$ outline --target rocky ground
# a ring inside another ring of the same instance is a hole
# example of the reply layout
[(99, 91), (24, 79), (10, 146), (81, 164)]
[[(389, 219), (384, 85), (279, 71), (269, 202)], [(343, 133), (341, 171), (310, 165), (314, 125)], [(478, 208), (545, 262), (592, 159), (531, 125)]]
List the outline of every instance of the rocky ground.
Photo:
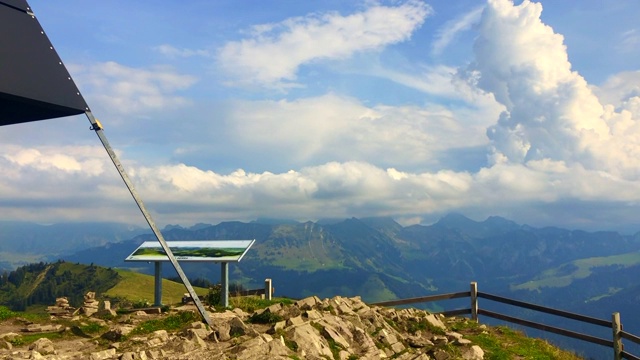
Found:
[[(250, 313), (238, 309), (209, 313), (213, 325), (211, 329), (202, 322), (193, 321), (175, 330), (158, 329), (141, 334), (140, 327), (184, 312), (195, 312), (195, 307), (188, 305), (172, 309), (165, 313), (150, 314), (143, 311), (114, 316), (113, 310), (104, 317), (104, 311), (90, 314), (58, 314), (48, 323), (31, 323), (27, 320), (16, 318), (0, 323), (0, 359), (117, 359), (121, 360), (142, 359), (337, 359), (345, 360), (368, 359), (484, 359), (484, 351), (465, 337), (462, 333), (450, 330), (452, 321), (468, 321), (461, 319), (447, 319), (419, 310), (370, 307), (358, 297), (352, 298), (337, 297), (321, 300), (315, 296), (287, 305), (278, 304)], [(27, 343), (19, 340), (49, 333), (60, 333), (52, 341), (45, 335), (33, 342)], [(481, 325), (473, 327), (475, 332), (488, 331)], [(89, 333), (87, 329), (100, 329), (95, 333)]]

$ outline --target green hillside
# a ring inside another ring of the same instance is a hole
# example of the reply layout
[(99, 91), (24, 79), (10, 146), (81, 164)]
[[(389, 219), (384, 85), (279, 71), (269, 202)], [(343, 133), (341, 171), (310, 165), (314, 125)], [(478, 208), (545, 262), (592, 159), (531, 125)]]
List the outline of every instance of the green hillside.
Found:
[[(119, 282), (114, 286), (106, 291), (104, 295), (111, 298), (124, 298), (133, 302), (142, 302), (147, 301), (152, 303), (154, 298), (154, 276), (139, 273), (126, 270), (117, 269), (116, 271), (120, 278)], [(163, 304), (172, 304), (180, 302), (183, 294), (187, 292), (183, 284), (164, 279), (162, 281), (162, 300)], [(209, 290), (204, 288), (194, 287), (194, 289), (198, 295), (206, 295)]]
[(0, 278), (0, 303), (8, 306), (14, 310), (23, 310), (32, 305), (53, 305), (57, 297), (67, 297), (71, 305), (76, 307), (82, 304), (84, 294), (90, 290), (100, 294), (112, 287), (121, 279), (118, 273), (112, 269), (92, 265), (76, 264), (59, 261), (55, 263), (36, 263), (21, 267), (10, 273), (4, 273)]
[[(54, 305), (57, 297), (66, 297), (72, 306), (77, 307), (82, 305), (85, 294), (90, 291), (95, 292), (98, 297), (106, 297), (114, 299), (123, 299), (134, 303), (147, 302), (152, 303), (154, 298), (154, 276), (123, 270), (118, 270), (97, 266), (59, 261), (54, 263), (36, 263), (21, 267), (10, 273), (4, 273), (0, 278), (0, 304), (21, 311), (33, 305)], [(184, 285), (163, 279), (163, 303), (170, 304), (179, 302), (186, 291)], [(209, 289), (195, 287), (196, 292), (201, 295), (205, 295)]]
[(587, 278), (595, 271), (599, 268), (612, 266), (622, 268), (626, 268), (640, 264), (640, 253), (635, 252), (623, 254), (601, 257), (594, 257), (572, 261), (544, 271), (536, 278), (521, 284), (515, 285), (510, 288), (513, 290), (521, 290), (540, 291), (545, 287), (565, 287), (571, 285), (575, 280)]

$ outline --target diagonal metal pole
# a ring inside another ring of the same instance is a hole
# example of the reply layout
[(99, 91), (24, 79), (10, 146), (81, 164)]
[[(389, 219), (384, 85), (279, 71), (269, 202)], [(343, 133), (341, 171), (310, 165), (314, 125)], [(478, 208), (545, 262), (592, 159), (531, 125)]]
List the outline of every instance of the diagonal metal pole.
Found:
[(95, 131), (116, 168), (146, 220), (157, 239), (160, 243), (187, 290), (194, 302), (205, 322), (211, 327), (212, 323), (198, 296), (195, 292), (189, 281), (169, 247), (146, 208), (125, 171), (124, 168), (111, 147), (105, 135), (101, 124), (93, 115), (90, 110), (85, 113), (91, 124), (91, 129)]

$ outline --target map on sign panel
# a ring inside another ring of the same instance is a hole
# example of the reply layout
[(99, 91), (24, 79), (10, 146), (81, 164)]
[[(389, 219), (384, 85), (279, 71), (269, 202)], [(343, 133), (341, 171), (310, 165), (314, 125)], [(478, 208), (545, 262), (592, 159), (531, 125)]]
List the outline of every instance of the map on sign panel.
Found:
[[(196, 240), (194, 241), (166, 241), (176, 259), (183, 261), (233, 262), (237, 262), (241, 260), (244, 255), (256, 240)], [(169, 261), (169, 260), (164, 250), (157, 241), (146, 241), (139, 246), (134, 252), (125, 259), (125, 261)]]

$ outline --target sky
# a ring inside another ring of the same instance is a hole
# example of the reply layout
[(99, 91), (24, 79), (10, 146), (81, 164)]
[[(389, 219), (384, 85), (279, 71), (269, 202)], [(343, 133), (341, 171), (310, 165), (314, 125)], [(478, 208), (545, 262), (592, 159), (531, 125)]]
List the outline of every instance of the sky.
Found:
[[(460, 213), (480, 222), (489, 216), (501, 216), (523, 224), (593, 230), (640, 231), (640, 52), (640, 3), (636, 0), (529, 1), (491, 0), (296, 1), (292, 0), (130, 1), (30, 0), (31, 7), (115, 149), (157, 225), (208, 223), (274, 218), (304, 221), (331, 218), (391, 216), (403, 225), (432, 223), (447, 213)], [(84, 115), (0, 127), (0, 213), (3, 220), (23, 220), (45, 223), (76, 221), (113, 221), (145, 226), (145, 221)]]

